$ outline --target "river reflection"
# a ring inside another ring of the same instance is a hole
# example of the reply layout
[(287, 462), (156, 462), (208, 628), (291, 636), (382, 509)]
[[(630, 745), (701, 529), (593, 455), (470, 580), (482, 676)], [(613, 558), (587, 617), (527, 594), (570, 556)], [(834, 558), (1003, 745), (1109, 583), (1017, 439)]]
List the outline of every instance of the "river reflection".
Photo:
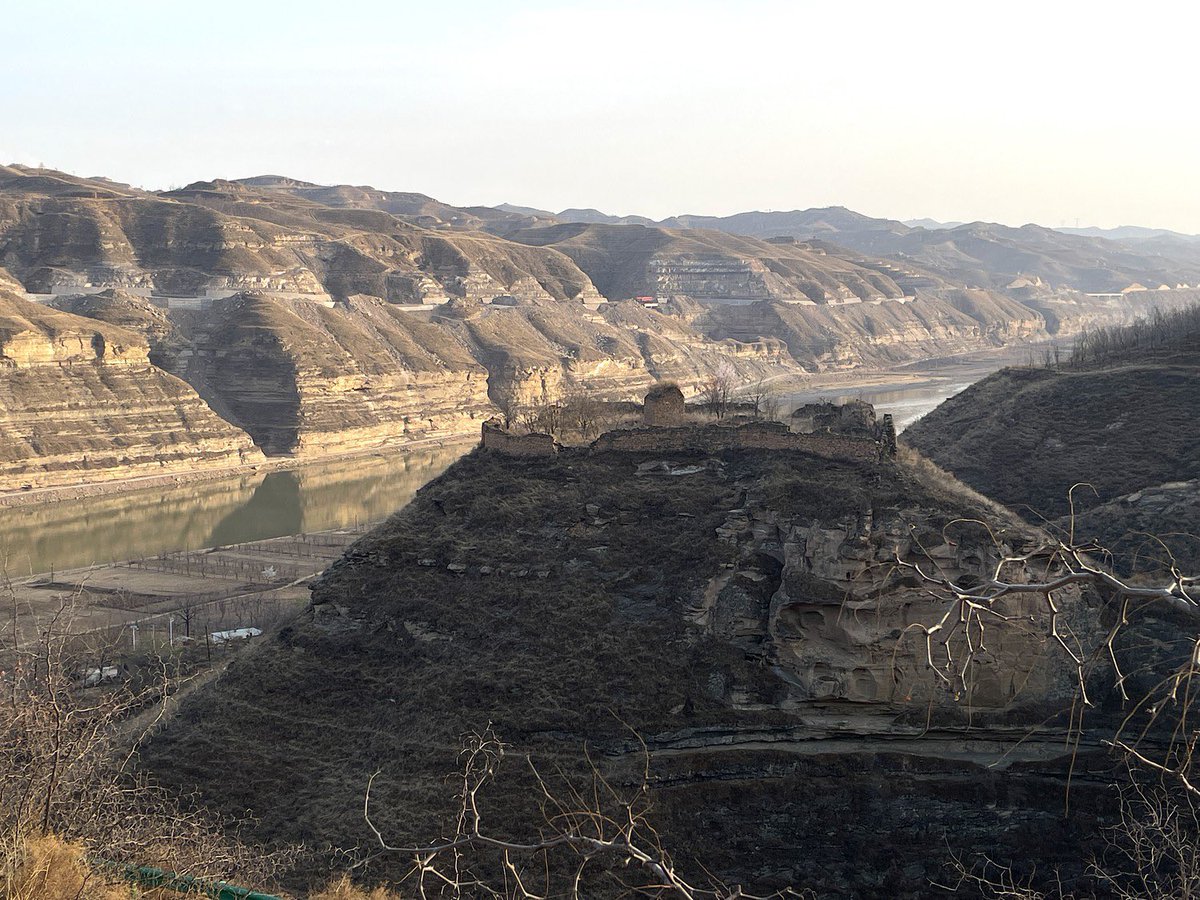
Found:
[(0, 509), (0, 549), (10, 575), (15, 576), (133, 558), (171, 550), (214, 546), (376, 522), (405, 505), (420, 487), (439, 474), (470, 447), (462, 444), (449, 447), (314, 463), (294, 470), (245, 475), (150, 491), (139, 491), (11, 509)]
[(887, 413), (892, 414), (897, 433), (937, 407), (940, 403), (970, 386), (974, 380), (944, 380), (899, 387), (895, 385), (862, 387), (840, 392), (835, 388), (822, 391), (808, 391), (789, 394), (785, 396), (785, 409), (790, 409), (819, 400), (828, 400), (840, 404), (855, 399), (861, 399), (872, 404), (880, 415)]

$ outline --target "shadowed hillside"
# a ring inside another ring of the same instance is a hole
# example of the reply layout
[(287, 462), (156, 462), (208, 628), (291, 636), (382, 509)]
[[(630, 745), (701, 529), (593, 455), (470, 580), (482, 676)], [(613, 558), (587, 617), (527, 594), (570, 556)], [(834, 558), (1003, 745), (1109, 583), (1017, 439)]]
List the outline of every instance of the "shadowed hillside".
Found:
[[(1070, 511), (1068, 495), (1073, 484), (1088, 483), (1075, 491), (1076, 511), (1090, 510), (1079, 522), (1078, 536), (1097, 539), (1120, 552), (1129, 566), (1133, 555), (1163, 561), (1163, 551), (1145, 535), (1200, 534), (1200, 518), (1193, 500), (1194, 480), (1200, 477), (1200, 444), (1197, 440), (1197, 412), (1200, 408), (1200, 316), (1195, 307), (1130, 327), (1092, 331), (1081, 338), (1076, 355), (1061, 370), (1041, 368), (1006, 369), (984, 379), (948, 401), (905, 431), (903, 439), (976, 489), (1036, 519), (1065, 517)], [(1198, 558), (1196, 540), (1168, 538), (1169, 544), (1187, 560)]]
[[(370, 846), (361, 799), (370, 773), (381, 770), (372, 801), (378, 823), (396, 843), (442, 835), (454, 788), (448, 783), (462, 732), (488, 724), (550, 777), (584, 775), (584, 746), (616, 786), (635, 784), (641, 759), (631, 728), (649, 747), (654, 822), (689, 874), (698, 858), (723, 876), (757, 886), (796, 884), (825, 896), (920, 897), (953, 852), (980, 850), (1078, 873), (1079, 841), (1092, 834), (1102, 792), (1085, 766), (1076, 770), (1071, 819), (1062, 819), (1061, 736), (1030, 738), (1024, 726), (1068, 707), (1075, 683), (1059, 655), (1023, 631), (997, 631), (966, 700), (955, 701), (924, 668), (922, 647), (898, 641), (904, 624), (937, 615), (926, 590), (889, 573), (892, 559), (934, 553), (945, 573), (980, 571), (997, 551), (979, 527), (950, 525), (957, 516), (989, 517), (1006, 549), (1027, 547), (1031, 532), (970, 501), (931, 487), (905, 466), (817, 458), (782, 450), (660, 454), (563, 452), (555, 459), (518, 460), (479, 450), (460, 461), (391, 520), (354, 546), (314, 588), (312, 611), (192, 696), (143, 757), (155, 777), (190, 790), (220, 810), (253, 811), (263, 839)], [(540, 818), (528, 768), (516, 757), (483, 800), (489, 830), (520, 837)], [(369, 878), (398, 878), (410, 862), (384, 854), (371, 860)], [(598, 880), (587, 895), (608, 896), (614, 885)], [(894, 862), (897, 841), (907, 847), (903, 867)], [(1037, 607), (1018, 607), (1038, 621)]]

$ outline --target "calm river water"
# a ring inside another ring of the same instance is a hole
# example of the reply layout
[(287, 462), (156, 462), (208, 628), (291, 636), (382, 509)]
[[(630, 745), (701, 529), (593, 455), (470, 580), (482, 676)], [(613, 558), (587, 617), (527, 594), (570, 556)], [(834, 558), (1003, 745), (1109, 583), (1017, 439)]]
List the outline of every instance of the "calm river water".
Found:
[[(168, 550), (192, 549), (378, 522), (406, 504), (420, 487), (441, 473), (470, 446), (460, 445), (315, 463), (293, 470), (237, 476), (175, 487), (0, 510), (0, 555), (12, 577), (151, 555)], [(904, 384), (854, 383), (786, 394), (785, 409), (819, 399), (845, 400), (859, 397), (892, 414), (900, 430), (947, 398), (1015, 358), (987, 354), (922, 363), (907, 370), (912, 381)]]
[(444, 470), (471, 446), (459, 445), (314, 463), (294, 470), (242, 475), (154, 490), (124, 492), (111, 495), (0, 510), (0, 559), (7, 558), (7, 571), (12, 577), (146, 556), (169, 550), (207, 547), (378, 522), (408, 503), (417, 490)]

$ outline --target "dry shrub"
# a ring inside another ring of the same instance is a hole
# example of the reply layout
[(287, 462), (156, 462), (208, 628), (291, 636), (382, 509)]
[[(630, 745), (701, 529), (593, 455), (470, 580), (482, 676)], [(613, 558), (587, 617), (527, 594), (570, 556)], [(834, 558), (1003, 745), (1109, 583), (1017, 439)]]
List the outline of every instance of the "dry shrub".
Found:
[(93, 872), (86, 863), (84, 850), (80, 845), (68, 842), (55, 835), (43, 835), (26, 839), (20, 846), (5, 847), (2, 874), (0, 878), (0, 898), (6, 900), (128, 900), (129, 886), (115, 885)]
[(354, 885), (348, 875), (344, 874), (333, 880), (319, 892), (310, 896), (310, 900), (400, 900), (400, 895), (392, 892), (381, 886), (368, 890)]
[[(70, 598), (32, 642), (20, 645), (15, 638), (0, 660), (0, 872), (14, 884), (33, 886), (52, 878), (63, 882), (29, 894), (10, 886), (8, 897), (85, 898), (105, 879), (93, 873), (87, 891), (71, 890), (69, 881), (88, 878), (87, 859), (101, 859), (124, 865), (144, 865), (203, 879), (262, 885), (292, 861), (291, 852), (270, 852), (238, 842), (235, 828), (154, 784), (135, 769), (136, 750), (163, 713), (172, 684), (165, 662), (155, 678), (139, 679), (129, 675), (115, 683), (88, 687), (83, 676), (114, 661), (110, 647), (93, 645), (94, 634), (80, 635), (73, 622), (76, 598)], [(128, 886), (116, 896), (129, 897)]]
[(939, 466), (911, 445), (899, 443), (897, 459), (928, 489), (938, 494), (981, 507), (1003, 520), (1009, 518), (1011, 514), (1005, 507), (988, 497), (974, 490), (948, 471)]

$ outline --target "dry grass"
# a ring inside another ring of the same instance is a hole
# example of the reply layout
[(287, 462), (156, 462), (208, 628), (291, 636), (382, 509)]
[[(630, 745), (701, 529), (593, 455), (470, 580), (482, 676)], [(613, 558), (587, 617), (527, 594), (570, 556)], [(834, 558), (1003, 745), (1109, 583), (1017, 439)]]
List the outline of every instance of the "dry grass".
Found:
[(355, 886), (348, 875), (344, 874), (329, 882), (325, 887), (318, 892), (310, 896), (309, 900), (401, 900), (401, 896), (381, 886), (370, 889)]
[[(130, 888), (99, 875), (87, 864), (83, 847), (52, 834), (29, 838), (19, 843), (12, 841), (0, 841), (0, 897), (4, 900), (129, 900)], [(163, 897), (158, 891), (139, 895), (147, 900)]]
[[(647, 737), (791, 727), (792, 715), (769, 702), (781, 694), (778, 678), (755, 648), (690, 626), (685, 613), (738, 559), (737, 548), (717, 537), (734, 510), (761, 505), (781, 515), (781, 541), (793, 525), (857, 523), (864, 501), (885, 517), (910, 508), (930, 530), (979, 511), (978, 504), (945, 502), (901, 466), (842, 463), (793, 453), (737, 452), (714, 458), (671, 453), (672, 461), (705, 464), (687, 476), (635, 475), (639, 463), (665, 458), (654, 454), (591, 455), (567, 451), (552, 460), (509, 460), (472, 452), (420, 492), (411, 505), (350, 549), (315, 588), (316, 608), (182, 704), (178, 717), (153, 739), (142, 760), (169, 787), (201, 790), (204, 801), (225, 814), (254, 812), (254, 839), (349, 849), (373, 844), (362, 817), (362, 792), (374, 772), (379, 826), (393, 842), (420, 843), (445, 833), (454, 787), (448, 780), (464, 731), (489, 722), (545, 772), (573, 776), (586, 768), (582, 746), (616, 785), (630, 783), (629, 728)], [(799, 834), (824, 834), (856, 765), (729, 750), (722, 751), (711, 775), (675, 783), (664, 773), (663, 834), (686, 855), (741, 878), (743, 861), (727, 848), (765, 835), (770, 858), (787, 860), (786, 882), (809, 884), (809, 872), (791, 871)], [(487, 792), (488, 828), (509, 838), (527, 838), (542, 816), (529, 766), (514, 763)], [(767, 577), (739, 580), (730, 590), (746, 617), (765, 615), (775, 586), (768, 563), (748, 558)], [(777, 802), (775, 782), (758, 780), (763, 768), (784, 778), (797, 766), (820, 767), (818, 791), (797, 774), (783, 794), (806, 798), (779, 815), (755, 804)], [(379, 855), (362, 878), (395, 882), (409, 869), (409, 859)], [(842, 597), (815, 577), (795, 588), (821, 603)], [(730, 683), (752, 701), (734, 710), (727, 701)], [(293, 872), (285, 884), (299, 886), (304, 872)], [(842, 840), (822, 853), (846, 854)], [(693, 767), (691, 756), (664, 765)]]
[(1002, 519), (1009, 519), (1012, 514), (1006, 508), (960, 481), (952, 474), (939, 466), (916, 449), (902, 443), (898, 448), (898, 459), (922, 484), (935, 493), (941, 493), (957, 501), (979, 506)]
[(1200, 407), (1199, 353), (1179, 353), (1170, 360), (1095, 371), (1001, 370), (950, 399), (902, 433), (902, 443), (917, 449), (970, 485), (1033, 521), (1067, 515), (1070, 486), (1087, 481), (1097, 493), (1086, 500), (1093, 505), (1157, 484), (1200, 477), (1200, 444), (1195, 441), (1195, 410)]

